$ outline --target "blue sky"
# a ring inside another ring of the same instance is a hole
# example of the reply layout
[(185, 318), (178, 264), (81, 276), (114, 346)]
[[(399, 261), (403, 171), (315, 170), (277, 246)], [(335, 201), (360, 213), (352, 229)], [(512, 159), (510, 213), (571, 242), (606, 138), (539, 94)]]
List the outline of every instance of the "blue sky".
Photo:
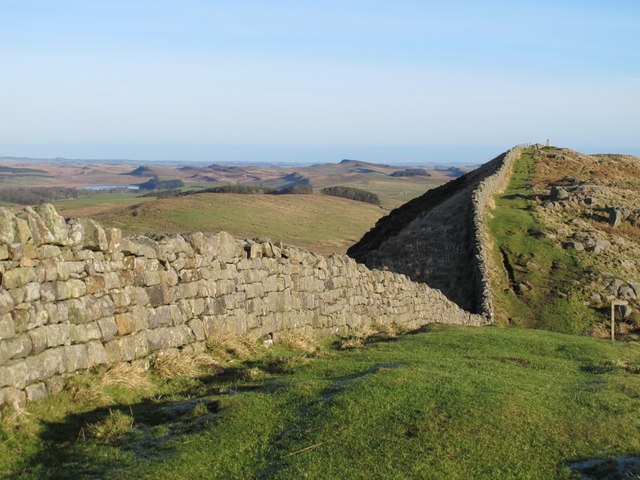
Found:
[(547, 141), (588, 153), (608, 152), (640, 154), (640, 2), (619, 0), (489, 1), (342, 1), (66, 0), (0, 0), (0, 155), (81, 158), (128, 158), (137, 160), (234, 161), (338, 161), (343, 158), (393, 162), (484, 161), (518, 143)]

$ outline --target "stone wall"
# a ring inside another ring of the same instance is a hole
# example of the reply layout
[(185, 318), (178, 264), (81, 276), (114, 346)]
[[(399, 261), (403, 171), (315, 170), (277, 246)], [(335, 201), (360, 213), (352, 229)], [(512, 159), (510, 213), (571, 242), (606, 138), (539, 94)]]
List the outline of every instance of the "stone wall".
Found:
[[(37, 400), (62, 390), (67, 375), (96, 366), (139, 361), (159, 352), (174, 349), (201, 350), (209, 336), (220, 333), (247, 335), (256, 339), (285, 330), (295, 330), (309, 336), (343, 333), (371, 324), (397, 324), (411, 329), (433, 322), (483, 326), (489, 317), (467, 313), (439, 292), (400, 274), (369, 269), (345, 255), (321, 256), (281, 245), (239, 241), (225, 233), (123, 238), (119, 229), (105, 229), (91, 219), (64, 220), (50, 204), (15, 212), (0, 207), (0, 403), (19, 408), (28, 400)], [(485, 199), (475, 200), (479, 206)]]
[(520, 157), (522, 147), (515, 147), (467, 174), (439, 187), (428, 191), (423, 195), (403, 205), (378, 221), (375, 227), (348, 251), (349, 255), (371, 268), (406, 274), (414, 281), (424, 283), (443, 292), (447, 297), (464, 309), (491, 318), (494, 314), (487, 265), (487, 249), (485, 240), (484, 221), (485, 208), (490, 198), (500, 190), (509, 177), (513, 161)]

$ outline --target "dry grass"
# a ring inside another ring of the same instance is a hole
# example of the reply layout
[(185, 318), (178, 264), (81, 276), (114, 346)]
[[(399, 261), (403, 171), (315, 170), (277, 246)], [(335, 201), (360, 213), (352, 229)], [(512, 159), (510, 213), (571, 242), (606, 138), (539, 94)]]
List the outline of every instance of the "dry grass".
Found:
[(321, 349), (317, 339), (308, 337), (301, 333), (296, 332), (292, 330), (285, 330), (278, 333), (276, 340), (278, 344), (290, 349), (312, 354), (316, 353)]
[(167, 379), (177, 377), (196, 377), (208, 371), (210, 372), (212, 366), (216, 363), (211, 355), (203, 353), (194, 354), (181, 352), (179, 353), (169, 353), (156, 355), (151, 362), (151, 368), (153, 372), (163, 379)]
[(107, 391), (109, 387), (118, 386), (122, 386), (129, 389), (142, 390), (146, 390), (151, 389), (153, 385), (147, 374), (140, 368), (126, 363), (122, 363), (106, 369), (90, 370), (84, 372), (69, 379), (65, 388), (72, 393), (73, 401), (90, 404), (101, 404), (108, 403), (113, 399)]
[(245, 337), (239, 335), (217, 334), (210, 337), (207, 343), (207, 348), (214, 357), (224, 359), (248, 359), (254, 357), (260, 352), (261, 348), (257, 343)]

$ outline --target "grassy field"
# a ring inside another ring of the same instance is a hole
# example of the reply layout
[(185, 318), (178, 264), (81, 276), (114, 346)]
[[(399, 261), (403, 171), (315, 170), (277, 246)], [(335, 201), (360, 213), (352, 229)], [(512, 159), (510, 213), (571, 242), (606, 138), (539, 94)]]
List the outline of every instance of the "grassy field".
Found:
[(102, 225), (121, 228), (127, 234), (154, 232), (226, 231), (237, 237), (266, 237), (323, 254), (343, 252), (360, 238), (386, 211), (374, 205), (323, 195), (283, 195), (199, 194), (184, 197), (154, 200), (140, 204), (93, 215)]
[[(309, 342), (293, 339), (304, 349), (292, 349), (293, 342), (267, 349), (229, 339), (218, 339), (211, 347), (198, 377), (158, 362), (147, 376), (113, 370), (77, 377), (63, 394), (29, 406), (26, 413), (5, 417), (0, 428), (0, 477), (16, 479), (68, 478), (213, 479), (563, 479), (578, 478), (573, 465), (582, 462), (593, 478), (638, 478), (610, 476), (618, 459), (640, 455), (640, 350), (637, 344), (615, 344), (591, 338), (516, 328), (469, 328), (432, 326), (421, 331), (396, 337), (380, 334), (340, 340), (317, 349)], [(189, 363), (184, 357), (175, 364), (183, 367)], [(360, 348), (340, 349), (361, 344)]]

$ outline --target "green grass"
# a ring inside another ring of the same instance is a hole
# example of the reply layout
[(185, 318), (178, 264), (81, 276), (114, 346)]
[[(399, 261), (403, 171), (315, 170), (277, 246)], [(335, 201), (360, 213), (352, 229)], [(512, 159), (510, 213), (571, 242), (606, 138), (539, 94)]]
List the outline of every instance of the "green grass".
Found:
[(103, 225), (121, 228), (126, 234), (153, 232), (226, 231), (237, 237), (266, 237), (320, 253), (327, 254), (344, 250), (359, 239), (386, 212), (377, 206), (325, 195), (267, 195), (213, 194), (209, 193), (176, 198), (154, 200), (134, 209), (117, 210), (94, 216)]
[(140, 203), (152, 200), (152, 198), (147, 198), (141, 197), (140, 193), (133, 192), (121, 193), (99, 192), (85, 195), (80, 195), (74, 199), (66, 199), (52, 202), (56, 209), (60, 214), (65, 214), (65, 212), (91, 207), (105, 205), (111, 208), (120, 205), (127, 205), (135, 203)]
[(510, 183), (503, 193), (494, 197), (496, 205), (486, 223), (494, 248), (494, 262), (504, 268), (501, 278), (496, 278), (494, 292), (498, 320), (502, 322), (569, 333), (585, 334), (596, 321), (603, 321), (607, 317), (583, 305), (579, 293), (586, 272), (580, 266), (579, 253), (559, 248), (540, 234), (543, 228), (532, 213), (528, 197), (531, 193), (531, 181), (534, 173), (535, 163), (532, 150), (527, 150), (516, 163)]
[(393, 339), (377, 337), (361, 348), (341, 351), (328, 347), (312, 357), (277, 347), (264, 356), (224, 364), (224, 374), (157, 382), (154, 389), (115, 394), (113, 401), (92, 406), (70, 402), (68, 393), (31, 405), (22, 426), (0, 430), (0, 475), (18, 479), (52, 478), (279, 479), (571, 479), (571, 463), (593, 458), (610, 459), (640, 454), (640, 350), (636, 344), (613, 344), (600, 340), (549, 332), (519, 329), (432, 326), (422, 331)]

